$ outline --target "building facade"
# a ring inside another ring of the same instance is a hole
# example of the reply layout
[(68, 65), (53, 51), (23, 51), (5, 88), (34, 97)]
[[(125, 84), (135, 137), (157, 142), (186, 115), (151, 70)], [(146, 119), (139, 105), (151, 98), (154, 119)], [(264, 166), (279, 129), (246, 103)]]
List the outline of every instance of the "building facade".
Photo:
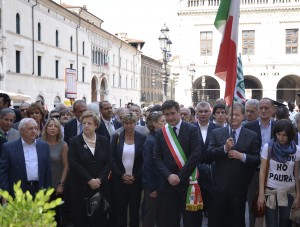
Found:
[(142, 55), (141, 74), (141, 102), (142, 106), (147, 106), (151, 104), (157, 105), (162, 103), (164, 98), (163, 74), (162, 63), (145, 55)]
[[(300, 17), (300, 1), (296, 0), (290, 0), (286, 1), (278, 0), (241, 0), (240, 14), (238, 51), (241, 55), (245, 80), (246, 94), (247, 98), (254, 98), (259, 99), (263, 97), (268, 97), (280, 101), (296, 100), (298, 104), (300, 100), (296, 94), (300, 89), (300, 68), (299, 39)], [(179, 81), (176, 87), (176, 99), (181, 103), (188, 105), (204, 100), (214, 103), (217, 98), (224, 96), (225, 88), (225, 82), (214, 75), (221, 39), (221, 35), (215, 28), (213, 24), (221, 0), (181, 0), (178, 9), (179, 23), (180, 28), (178, 42), (182, 44), (178, 54), (181, 58), (173, 63), (173, 68), (179, 75)], [(195, 64), (195, 74), (193, 77), (190, 69), (191, 64)], [(186, 81), (192, 81), (187, 84)]]
[[(42, 99), (50, 111), (56, 104), (67, 100), (65, 96), (65, 69), (76, 69), (76, 84), (77, 90), (76, 99), (83, 99), (88, 102), (107, 100), (111, 102), (117, 107), (122, 106), (129, 101), (140, 103), (140, 78), (141, 54), (139, 50), (123, 40), (107, 32), (101, 28), (102, 20), (89, 13), (85, 7), (76, 7), (61, 5), (49, 0), (1, 0), (0, 6), (0, 90), (31, 96), (30, 103)], [(20, 102), (21, 100), (13, 101)]]

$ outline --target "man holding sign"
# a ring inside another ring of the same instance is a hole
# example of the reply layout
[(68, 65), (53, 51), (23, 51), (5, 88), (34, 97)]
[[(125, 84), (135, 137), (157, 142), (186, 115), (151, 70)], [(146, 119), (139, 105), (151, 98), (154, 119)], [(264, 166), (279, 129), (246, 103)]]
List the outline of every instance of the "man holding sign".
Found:
[(185, 227), (190, 227), (201, 226), (202, 220), (202, 211), (203, 205), (200, 188), (197, 181), (198, 176), (198, 172), (196, 167), (202, 157), (201, 150), (200, 134), (198, 128), (181, 120), (179, 104), (175, 101), (169, 100), (163, 103), (162, 107), (162, 111), (166, 119), (167, 123), (163, 128), (156, 133), (156, 137), (154, 149), (154, 158), (155, 164), (161, 175), (160, 185), (159, 185), (161, 193), (162, 210), (165, 221), (162, 226), (167, 227), (179, 227), (181, 214), (183, 218), (183, 223)]

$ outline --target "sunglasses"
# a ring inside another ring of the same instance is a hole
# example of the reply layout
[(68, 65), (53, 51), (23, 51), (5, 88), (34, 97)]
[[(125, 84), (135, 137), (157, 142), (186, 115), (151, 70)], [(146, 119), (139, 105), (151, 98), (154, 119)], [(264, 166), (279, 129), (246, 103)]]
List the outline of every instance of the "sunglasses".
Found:
[(55, 118), (59, 119), (60, 117), (60, 115), (52, 115), (51, 118)]

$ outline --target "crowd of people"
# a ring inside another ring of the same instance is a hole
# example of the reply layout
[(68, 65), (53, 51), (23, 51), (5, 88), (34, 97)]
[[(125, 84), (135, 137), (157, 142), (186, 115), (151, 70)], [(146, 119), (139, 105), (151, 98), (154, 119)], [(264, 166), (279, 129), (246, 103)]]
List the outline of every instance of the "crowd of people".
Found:
[[(55, 191), (51, 199), (62, 197), (64, 204), (57, 207), (55, 219), (58, 226), (78, 226), (137, 227), (141, 226), (146, 227), (201, 227), (203, 217), (208, 218), (208, 227), (244, 227), (248, 222), (251, 226), (284, 227), (293, 226), (289, 217), (291, 210), (300, 212), (300, 185), (299, 181), (300, 139), (300, 113), (295, 113), (295, 103), (289, 102), (287, 107), (269, 98), (249, 99), (244, 103), (234, 102), (233, 107), (228, 107), (223, 99), (217, 99), (213, 106), (205, 101), (201, 101), (194, 107), (186, 107), (173, 100), (167, 100), (161, 105), (154, 105), (141, 109), (139, 105), (131, 103), (124, 107), (114, 109), (109, 101), (88, 104), (81, 100), (76, 100), (70, 108), (60, 104), (48, 113), (41, 102), (28, 103), (24, 102), (17, 109), (13, 109), (8, 95), (0, 93), (0, 188), (13, 195), (13, 184), (20, 180), (22, 190), (28, 190), (33, 196), (42, 188), (54, 187)], [(87, 200), (99, 192), (109, 204), (108, 211), (99, 208), (91, 216), (87, 211)], [(256, 190), (260, 190), (257, 205), (259, 209), (266, 205), (266, 212), (264, 218), (255, 218), (251, 209)], [(245, 220), (245, 214), (249, 210), (249, 220)], [(2, 199), (3, 204), (8, 202)]]

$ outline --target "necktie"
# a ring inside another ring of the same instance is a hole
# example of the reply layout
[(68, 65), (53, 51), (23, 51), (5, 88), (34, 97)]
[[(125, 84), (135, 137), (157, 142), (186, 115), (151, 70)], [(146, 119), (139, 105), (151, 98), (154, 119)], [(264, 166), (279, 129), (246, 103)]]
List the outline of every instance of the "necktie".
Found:
[(112, 135), (114, 130), (113, 131), (111, 124), (113, 123), (109, 122), (107, 124), (107, 129), (110, 135)]
[(173, 131), (174, 131), (176, 138), (177, 136), (177, 131), (176, 133), (177, 127), (173, 127)]
[(234, 143), (235, 145), (236, 143), (236, 131), (234, 129), (231, 134), (232, 139), (233, 137)]
[(4, 138), (6, 138), (7, 140), (8, 133), (6, 132), (2, 133), (4, 134)]
[(79, 126), (79, 133), (77, 134), (81, 134), (83, 130), (82, 125), (81, 123)]

